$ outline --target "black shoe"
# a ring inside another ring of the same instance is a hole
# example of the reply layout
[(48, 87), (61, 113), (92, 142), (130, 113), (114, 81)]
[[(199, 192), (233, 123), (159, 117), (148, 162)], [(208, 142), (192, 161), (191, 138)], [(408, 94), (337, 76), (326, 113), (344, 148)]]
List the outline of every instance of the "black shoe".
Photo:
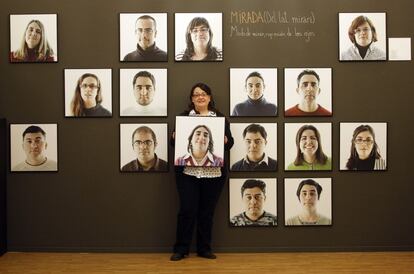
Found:
[(171, 261), (177, 261), (181, 260), (185, 258), (185, 255), (181, 253), (177, 253), (179, 252), (172, 254), (170, 258)]
[(210, 259), (215, 259), (218, 257), (210, 251), (206, 251), (208, 252), (198, 253), (198, 256), (203, 258)]

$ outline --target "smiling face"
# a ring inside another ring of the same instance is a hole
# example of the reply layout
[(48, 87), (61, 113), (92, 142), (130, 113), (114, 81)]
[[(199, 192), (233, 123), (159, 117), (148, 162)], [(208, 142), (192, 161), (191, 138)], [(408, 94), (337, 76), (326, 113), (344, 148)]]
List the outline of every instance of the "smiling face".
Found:
[(203, 127), (200, 127), (195, 130), (193, 135), (191, 141), (192, 152), (202, 152), (206, 153), (207, 152), (210, 139), (209, 133), (207, 129)]
[(135, 30), (137, 37), (138, 43), (141, 48), (145, 50), (150, 47), (154, 45), (155, 40), (157, 32), (155, 28), (155, 25), (152, 19), (139, 19), (136, 24), (136, 28)]
[(193, 91), (191, 100), (196, 110), (208, 109), (208, 106), (211, 100), (211, 97), (203, 90), (199, 87), (196, 87)]
[(93, 77), (87, 77), (82, 80), (82, 81), (80, 85), (81, 96), (83, 101), (84, 101), (85, 105), (91, 105), (96, 104), (96, 98), (99, 88), (97, 79)]
[(259, 77), (254, 76), (248, 78), (245, 86), (248, 97), (253, 100), (257, 100), (261, 98), (263, 95), (263, 94), (265, 87), (263, 80)]
[(42, 36), (42, 32), (40, 27), (37, 23), (33, 22), (29, 24), (26, 30), (25, 36), (25, 40), (28, 48), (31, 49), (32, 49), (38, 46), (40, 42)]
[(154, 98), (155, 93), (155, 89), (151, 80), (149, 77), (137, 77), (134, 87), (134, 94), (136, 101), (139, 105), (145, 106), (151, 104)]
[(369, 131), (363, 131), (358, 134), (354, 140), (355, 146), (359, 159), (364, 160), (368, 158), (371, 154), (373, 148), (374, 140), (373, 136), (372, 135)]
[(314, 156), (318, 148), (318, 141), (316, 135), (314, 131), (310, 129), (306, 129), (308, 130), (304, 130), (300, 138), (300, 149), (303, 154), (309, 156)]
[(360, 25), (354, 30), (355, 36), (355, 40), (358, 45), (365, 47), (369, 45), (372, 41), (372, 31), (370, 25), (369, 26), (368, 22), (364, 22), (364, 23)]
[(304, 209), (311, 210), (316, 210), (318, 199), (318, 195), (316, 187), (312, 185), (308, 185), (304, 184), (301, 190), (299, 198), (300, 202)]
[(259, 132), (247, 132), (244, 138), (244, 142), (248, 159), (249, 159), (249, 161), (257, 162), (261, 160), (264, 156), (264, 152), (267, 142), (262, 136)]
[(198, 25), (190, 30), (191, 40), (193, 44), (194, 48), (207, 48), (208, 43), (210, 39), (209, 29), (207, 26), (203, 25)]
[(301, 78), (298, 86), (296, 90), (299, 95), (300, 95), (301, 99), (301, 101), (307, 104), (311, 104), (316, 101), (316, 99), (320, 92), (319, 83), (318, 79), (314, 75), (310, 74), (304, 74)]
[(140, 131), (139, 131), (134, 134), (133, 143), (133, 148), (137, 156), (138, 161), (141, 163), (146, 163), (154, 159), (155, 155), (155, 150), (156, 144), (154, 141), (150, 132)]
[(255, 187), (251, 188), (247, 188), (244, 190), (242, 199), (245, 210), (246, 215), (251, 219), (255, 220), (262, 215), (264, 211), (263, 208), (266, 197), (262, 191), (259, 187)]
[(26, 133), (23, 140), (23, 149), (26, 155), (26, 158), (28, 162), (32, 162), (36, 160), (37, 159), (44, 157), (44, 152), (47, 148), (47, 144), (45, 138), (42, 133), (38, 132), (39, 133)]

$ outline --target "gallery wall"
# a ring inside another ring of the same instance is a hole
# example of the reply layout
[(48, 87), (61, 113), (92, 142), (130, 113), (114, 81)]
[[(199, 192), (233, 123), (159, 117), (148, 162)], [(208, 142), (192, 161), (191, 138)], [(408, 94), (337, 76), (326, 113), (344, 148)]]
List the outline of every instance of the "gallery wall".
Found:
[[(174, 126), (175, 116), (186, 108), (189, 89), (197, 81), (211, 85), (218, 108), (234, 123), (277, 123), (277, 152), (279, 163), (278, 172), (230, 172), (230, 178), (277, 178), (277, 205), (278, 227), (236, 227), (229, 226), (229, 191), (226, 185), (217, 206), (213, 234), (213, 248), (217, 251), (275, 251), (410, 250), (414, 248), (412, 194), (414, 190), (410, 168), (414, 130), (410, 108), (414, 98), (411, 84), (414, 68), (413, 61), (357, 62), (338, 62), (338, 12), (386, 12), (388, 37), (412, 37), (414, 20), (411, 14), (414, 6), (411, 0), (384, 1), (325, 1), (321, 0), (305, 1), (183, 1), (81, 1), (77, 0), (58, 2), (41, 0), (34, 2), (5, 0), (0, 11), (1, 25), (0, 69), (2, 77), (0, 83), (0, 117), (6, 118), (8, 123), (58, 123), (59, 172), (7, 173), (7, 242), (9, 251), (124, 251), (169, 252), (174, 242), (178, 199), (175, 187), (173, 161), (174, 149), (169, 147), (170, 170), (166, 173), (120, 173), (120, 123), (168, 123), (170, 134)], [(9, 13), (58, 13), (59, 62), (50, 64), (9, 64)], [(119, 62), (119, 16), (120, 12), (168, 12), (168, 62), (147, 63)], [(223, 62), (174, 62), (174, 16), (175, 12), (223, 12)], [(339, 172), (339, 122), (384, 122), (388, 123), (387, 150), (388, 170), (379, 172)], [(119, 70), (126, 68), (168, 68), (168, 117), (119, 117)], [(284, 117), (284, 68), (299, 68), (303, 67), (332, 68), (332, 117)], [(112, 68), (112, 118), (65, 118), (64, 103), (64, 69)], [(332, 178), (332, 226), (304, 227), (284, 227), (284, 178), (316, 177)], [(333, 170), (322, 172), (284, 172), (284, 123), (332, 123), (332, 148)], [(278, 117), (230, 117), (230, 68), (278, 68)], [(236, 22), (234, 15), (254, 11), (277, 13), (277, 24)], [(313, 17), (309, 23), (294, 23), (292, 17)], [(285, 33), (285, 36), (269, 37), (264, 33)], [(8, 154), (7, 163), (1, 162), (10, 169)]]

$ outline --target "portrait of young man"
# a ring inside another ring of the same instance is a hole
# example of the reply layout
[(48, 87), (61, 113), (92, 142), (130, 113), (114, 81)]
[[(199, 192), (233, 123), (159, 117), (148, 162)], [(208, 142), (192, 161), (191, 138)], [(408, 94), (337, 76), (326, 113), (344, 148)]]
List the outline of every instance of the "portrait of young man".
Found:
[(120, 13), (120, 51), (121, 61), (130, 62), (164, 62), (168, 61), (167, 50), (167, 13), (150, 13), (146, 14), (136, 13)]
[(330, 68), (323, 68), (315, 69), (311, 68), (307, 69), (298, 69), (285, 69), (285, 116), (331, 116), (332, 97), (331, 70)]
[(229, 184), (230, 192), (229, 190), (230, 200), (230, 224), (237, 227), (244, 226), (277, 226), (277, 218), (276, 214), (277, 210), (276, 193), (276, 178), (256, 179), (258, 178), (250, 179), (235, 179), (231, 178)]
[(231, 103), (230, 101), (231, 116), (277, 116), (277, 68), (267, 68), (250, 69), (241, 68), (230, 68), (230, 93)]
[(244, 123), (231, 123), (231, 130), (233, 134), (235, 142), (234, 147), (230, 152), (230, 162), (232, 171), (277, 171), (277, 124), (275, 123), (248, 124)]
[(168, 162), (163, 159), (168, 159), (167, 153), (167, 124), (120, 124), (121, 140), (121, 172), (143, 172), (168, 171)]
[(167, 116), (167, 69), (120, 69), (120, 116)]
[(57, 160), (57, 124), (36, 124), (32, 125), (24, 124), (10, 124), (11, 167), (11, 171), (21, 172), (34, 171), (58, 171)]

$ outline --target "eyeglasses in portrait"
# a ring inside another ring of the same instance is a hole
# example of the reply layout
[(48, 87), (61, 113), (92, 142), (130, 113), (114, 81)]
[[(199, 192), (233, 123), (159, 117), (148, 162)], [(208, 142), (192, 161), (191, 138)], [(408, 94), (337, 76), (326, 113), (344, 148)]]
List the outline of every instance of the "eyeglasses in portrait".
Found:
[(277, 225), (277, 178), (231, 178), (229, 181), (229, 215), (230, 225), (236, 227), (269, 226), (273, 227)]
[(386, 13), (372, 13), (362, 12), (354, 13), (339, 13), (339, 61), (385, 61), (387, 58), (386, 51), (387, 53), (386, 18)]
[(175, 166), (222, 167), (224, 164), (224, 117), (176, 116), (175, 151)]
[(353, 171), (372, 171), (387, 170), (387, 123), (383, 122), (351, 122), (347, 123), (340, 123), (340, 170)]
[(285, 200), (285, 226), (328, 226), (332, 225), (332, 178), (285, 178), (285, 182), (284, 186), (285, 192), (284, 196)]
[(92, 117), (112, 117), (112, 69), (64, 69), (65, 97), (65, 117), (75, 117), (79, 118)]
[(144, 68), (140, 69), (120, 69), (120, 116), (167, 116), (167, 69), (149, 69)]
[(230, 68), (230, 106), (231, 116), (277, 116), (277, 68)]
[(175, 13), (175, 61), (223, 61), (223, 52), (222, 13)]
[(10, 124), (10, 167), (12, 172), (35, 172), (58, 171), (58, 135), (57, 124)]
[(58, 62), (57, 27), (57, 14), (10, 14), (10, 48), (9, 59), (11, 63), (29, 63), (33, 62), (40, 63)]

